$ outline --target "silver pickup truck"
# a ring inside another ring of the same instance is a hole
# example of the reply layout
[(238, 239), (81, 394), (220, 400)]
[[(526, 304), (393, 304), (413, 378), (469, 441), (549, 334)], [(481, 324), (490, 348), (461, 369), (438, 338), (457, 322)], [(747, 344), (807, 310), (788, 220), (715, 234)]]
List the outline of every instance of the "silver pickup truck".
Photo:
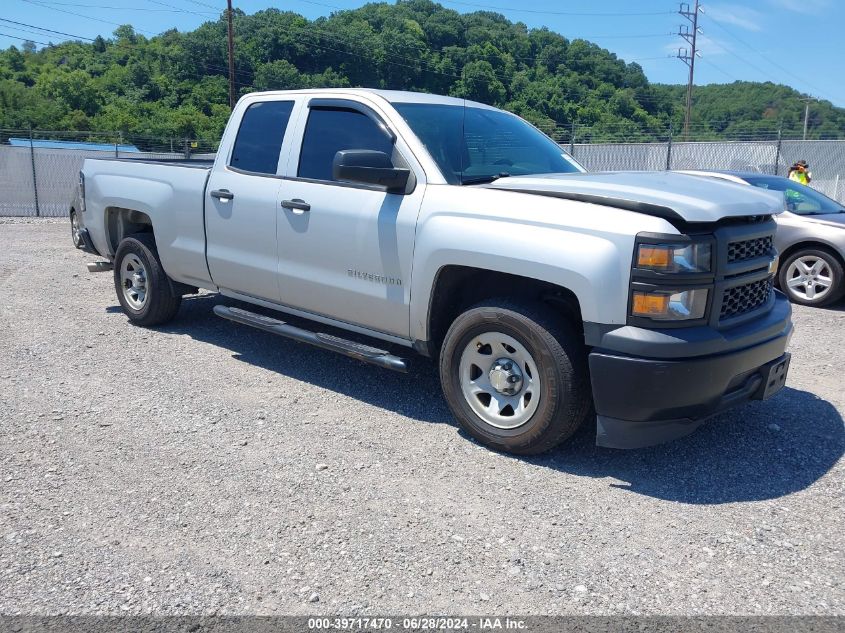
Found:
[(217, 304), (214, 311), (223, 318), (339, 352), (393, 370), (406, 371), (405, 349), (437, 360), (447, 406), (470, 435), (494, 449), (527, 455), (547, 450), (571, 436), (595, 411), (598, 445), (633, 449), (688, 434), (714, 413), (749, 400), (769, 397), (784, 385), (790, 358), (785, 351), (792, 331), (789, 302), (772, 285), (777, 263), (772, 215), (784, 210), (783, 196), (750, 187), (677, 173), (587, 173), (557, 144), (517, 116), (479, 103), (425, 94), (358, 89), (249, 93), (234, 108), (213, 164), (86, 159), (70, 211), (76, 244), (112, 262), (116, 294), (129, 320), (141, 326), (156, 326), (176, 317), (182, 296), (205, 288), (232, 299), (307, 319), (314, 327), (305, 327), (234, 305)]

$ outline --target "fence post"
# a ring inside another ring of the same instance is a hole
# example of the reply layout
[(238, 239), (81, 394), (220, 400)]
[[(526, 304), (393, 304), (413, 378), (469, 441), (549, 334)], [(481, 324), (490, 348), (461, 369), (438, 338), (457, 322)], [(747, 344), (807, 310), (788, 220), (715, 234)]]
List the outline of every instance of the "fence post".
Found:
[(776, 152), (773, 170), (773, 175), (777, 176), (779, 169), (779, 161), (781, 153), (782, 135), (782, 127), (778, 129)]
[(569, 150), (570, 155), (574, 157), (574, 146), (575, 142), (576, 128), (577, 124), (573, 121), (571, 125), (570, 148), (570, 152)]
[(40, 216), (40, 207), (39, 203), (37, 181), (35, 157), (34, 151), (33, 134), (31, 126), (29, 130), (30, 152), (31, 156), (31, 163), (33, 183), (34, 198), (36, 214), (36, 218)]
[(189, 160), (191, 151), (190, 148), (190, 143), (188, 138), (184, 138), (183, 143), (183, 152), (185, 160)]
[(670, 121), (669, 128), (667, 146), (666, 169), (667, 171), (671, 169), (671, 159), (672, 151), (673, 133), (672, 124)]

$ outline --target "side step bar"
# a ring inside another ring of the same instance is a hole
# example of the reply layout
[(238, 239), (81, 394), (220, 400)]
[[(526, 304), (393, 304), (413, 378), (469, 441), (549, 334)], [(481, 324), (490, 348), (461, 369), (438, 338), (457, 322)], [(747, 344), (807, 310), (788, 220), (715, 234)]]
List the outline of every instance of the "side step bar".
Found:
[(343, 354), (356, 359), (385, 368), (401, 372), (408, 372), (407, 362), (403, 359), (390, 354), (386, 351), (327, 334), (312, 331), (290, 325), (286, 322), (235, 307), (216, 305), (214, 309), (215, 314), (228, 320), (253, 327), (298, 341)]

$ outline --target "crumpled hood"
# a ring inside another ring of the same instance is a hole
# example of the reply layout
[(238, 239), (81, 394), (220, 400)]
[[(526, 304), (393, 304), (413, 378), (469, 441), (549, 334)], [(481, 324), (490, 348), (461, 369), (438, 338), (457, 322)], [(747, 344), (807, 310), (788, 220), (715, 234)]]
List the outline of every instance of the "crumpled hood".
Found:
[(483, 186), (491, 188), (580, 201), (626, 209), (671, 220), (697, 223), (714, 222), (724, 218), (777, 214), (783, 211), (785, 206), (783, 194), (720, 180), (664, 171), (660, 172), (612, 172), (534, 175), (503, 178)]

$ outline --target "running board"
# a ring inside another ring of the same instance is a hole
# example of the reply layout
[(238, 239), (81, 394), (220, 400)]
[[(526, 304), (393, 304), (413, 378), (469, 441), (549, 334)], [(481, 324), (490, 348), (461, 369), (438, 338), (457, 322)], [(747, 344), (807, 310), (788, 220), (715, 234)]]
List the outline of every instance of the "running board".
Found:
[(113, 270), (113, 263), (106, 261), (98, 261), (94, 262), (90, 262), (86, 264), (88, 271), (93, 273), (98, 272), (105, 272)]
[(327, 334), (316, 332), (293, 326), (283, 321), (238, 308), (218, 305), (213, 310), (219, 316), (228, 320), (253, 327), (297, 341), (339, 353), (378, 366), (400, 372), (407, 372), (408, 368), (406, 361), (386, 351)]

